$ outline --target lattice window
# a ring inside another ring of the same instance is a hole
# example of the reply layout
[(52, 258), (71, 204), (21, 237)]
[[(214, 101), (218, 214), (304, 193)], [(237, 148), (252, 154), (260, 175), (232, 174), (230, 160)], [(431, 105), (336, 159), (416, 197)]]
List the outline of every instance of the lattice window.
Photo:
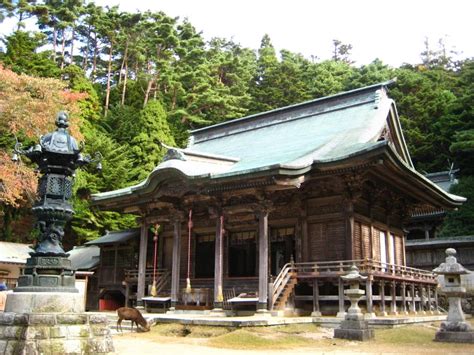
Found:
[(284, 241), (289, 237), (294, 237), (295, 233), (295, 228), (293, 227), (285, 227), (281, 228), (272, 228), (271, 233), (271, 240), (272, 242), (277, 241)]

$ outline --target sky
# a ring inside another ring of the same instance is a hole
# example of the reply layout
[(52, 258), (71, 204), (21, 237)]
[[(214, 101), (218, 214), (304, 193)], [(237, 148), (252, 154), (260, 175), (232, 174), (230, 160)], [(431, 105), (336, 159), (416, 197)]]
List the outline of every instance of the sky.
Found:
[[(351, 58), (359, 65), (367, 64), (377, 58), (392, 66), (398, 66), (404, 63), (420, 63), (420, 54), (424, 48), (424, 42), (427, 37), (432, 47), (436, 48), (439, 38), (443, 39), (448, 48), (460, 52), (460, 58), (474, 57), (474, 47), (472, 17), (474, 10), (474, 0), (398, 0), (394, 1), (378, 0), (201, 0), (95, 0), (96, 4), (105, 6), (119, 5), (121, 10), (130, 12), (147, 10), (162, 11), (171, 16), (178, 16), (182, 19), (186, 18), (208, 39), (216, 36), (231, 39), (246, 47), (257, 49), (264, 34), (268, 33), (276, 50), (285, 49), (302, 54), (306, 57), (316, 56), (321, 60), (331, 58), (334, 38), (353, 46)], [(7, 31), (5, 24), (0, 26), (0, 35)]]
[(269, 34), (273, 44), (277, 50), (285, 49), (302, 54), (306, 57), (316, 56), (320, 59), (331, 58), (333, 38), (353, 46), (352, 58), (359, 65), (366, 64), (378, 58), (388, 65), (397, 66), (403, 63), (420, 63), (420, 54), (424, 48), (424, 41), (427, 36), (435, 48), (440, 37), (447, 43), (448, 48), (462, 51), (461, 58), (474, 57), (473, 22), (474, 0), (398, 0), (394, 1), (380, 0), (213, 0), (157, 0), (153, 1), (139, 0), (97, 0), (96, 4), (107, 5), (119, 5), (122, 10), (132, 11), (148, 9), (162, 11), (171, 16), (187, 17), (192, 24), (208, 39), (217, 36), (231, 39), (246, 47), (258, 49), (261, 39), (265, 33)]

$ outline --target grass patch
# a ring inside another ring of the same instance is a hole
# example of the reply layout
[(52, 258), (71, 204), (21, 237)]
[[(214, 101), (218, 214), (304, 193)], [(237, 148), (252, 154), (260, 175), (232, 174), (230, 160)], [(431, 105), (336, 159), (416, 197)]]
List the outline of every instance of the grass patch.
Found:
[(393, 345), (424, 345), (431, 342), (434, 338), (435, 330), (422, 326), (407, 326), (405, 327), (396, 328), (390, 329), (381, 329), (376, 331), (375, 342)]
[(320, 326), (316, 324), (312, 323), (305, 323), (301, 324), (292, 324), (277, 326), (272, 327), (273, 330), (281, 333), (294, 334), (310, 333), (315, 332), (319, 332), (320, 328)]
[(162, 324), (157, 324), (151, 328), (151, 333), (155, 335), (165, 336), (172, 337), (183, 337), (188, 335), (189, 333), (188, 327), (182, 324), (174, 323), (160, 323)]
[(260, 333), (261, 334), (247, 330), (240, 329), (233, 332), (213, 338), (209, 339), (207, 345), (215, 347), (233, 349), (285, 349), (304, 346), (308, 346), (314, 344), (313, 341), (301, 337), (284, 334), (278, 334), (278, 336), (272, 337), (267, 337)]
[(208, 326), (189, 326), (188, 328), (190, 332), (187, 337), (200, 338), (209, 338), (216, 337), (227, 334), (233, 331), (233, 329), (228, 328), (224, 327)]
[(207, 326), (187, 325), (175, 323), (163, 323), (153, 326), (151, 332), (155, 335), (170, 337), (181, 337), (204, 338), (208, 338), (220, 336), (228, 333), (232, 331), (232, 329), (224, 327)]

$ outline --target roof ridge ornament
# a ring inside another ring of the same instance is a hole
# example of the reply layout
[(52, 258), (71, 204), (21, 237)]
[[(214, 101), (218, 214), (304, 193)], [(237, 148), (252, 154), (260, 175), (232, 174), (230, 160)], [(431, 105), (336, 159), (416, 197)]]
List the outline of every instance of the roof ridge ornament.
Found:
[(184, 154), (180, 148), (173, 147), (169, 146), (162, 142), (160, 142), (160, 145), (166, 149), (167, 149), (167, 153), (165, 154), (163, 158), (163, 163), (164, 161), (173, 160), (178, 160), (185, 161), (187, 160)]

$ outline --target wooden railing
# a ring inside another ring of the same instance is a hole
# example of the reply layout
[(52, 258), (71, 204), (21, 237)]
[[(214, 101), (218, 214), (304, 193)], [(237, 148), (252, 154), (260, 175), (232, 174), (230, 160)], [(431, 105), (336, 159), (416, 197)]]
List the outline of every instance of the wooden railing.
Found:
[(297, 273), (299, 278), (308, 277), (327, 277), (343, 275), (349, 272), (352, 265), (357, 265), (361, 274), (368, 274), (383, 278), (402, 278), (408, 281), (436, 282), (436, 278), (434, 274), (428, 271), (404, 266), (395, 264), (385, 263), (370, 259), (361, 259), (359, 260), (352, 260), (321, 262), (305, 262), (293, 264), (293, 271)]
[(330, 262), (311, 262), (289, 263), (285, 264), (281, 271), (270, 286), (269, 299), (271, 309), (274, 305), (278, 298), (285, 288), (286, 284), (290, 281), (292, 276), (299, 278), (326, 278), (337, 277), (347, 274), (352, 266), (355, 265), (359, 268), (359, 272), (364, 275), (373, 275), (374, 279), (397, 279), (405, 281), (418, 282), (436, 284), (436, 276), (431, 272), (424, 270), (394, 264), (386, 263), (370, 259), (361, 259), (359, 260), (329, 261)]
[[(171, 276), (171, 272), (167, 269), (157, 269), (156, 274), (156, 280), (157, 282), (156, 286), (157, 294), (161, 292), (168, 286)], [(129, 284), (136, 284), (138, 281), (138, 269), (126, 269), (125, 272), (124, 281)], [(153, 278), (154, 274), (153, 269), (146, 269), (145, 276), (145, 280), (147, 284), (151, 285)]]
[[(129, 283), (137, 282), (138, 278), (138, 269), (126, 269), (124, 272), (124, 278), (126, 282), (131, 282)], [(148, 281), (153, 281), (153, 278), (154, 272), (152, 268), (148, 268), (145, 272), (145, 280)], [(170, 272), (166, 269), (158, 269), (157, 268), (156, 273), (157, 278), (161, 278), (160, 277), (163, 273)]]
[(295, 267), (295, 263), (286, 263), (283, 267), (279, 274), (274, 281), (271, 289), (270, 300), (270, 305), (272, 309), (278, 298), (285, 288), (285, 287), (293, 275)]

